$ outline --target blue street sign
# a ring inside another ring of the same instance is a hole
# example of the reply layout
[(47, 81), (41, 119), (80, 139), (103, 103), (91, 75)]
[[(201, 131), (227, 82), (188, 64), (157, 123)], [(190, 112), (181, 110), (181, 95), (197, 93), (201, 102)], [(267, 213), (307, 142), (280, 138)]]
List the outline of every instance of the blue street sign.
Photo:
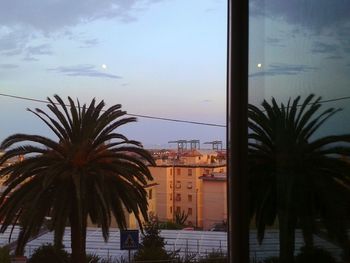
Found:
[(120, 233), (120, 249), (123, 250), (133, 250), (138, 249), (139, 243), (139, 230), (121, 230)]

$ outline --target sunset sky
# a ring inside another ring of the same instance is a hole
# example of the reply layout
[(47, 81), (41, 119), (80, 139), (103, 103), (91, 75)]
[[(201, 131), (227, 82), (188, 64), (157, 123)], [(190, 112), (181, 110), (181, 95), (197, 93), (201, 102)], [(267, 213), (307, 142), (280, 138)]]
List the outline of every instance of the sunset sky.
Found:
[[(62, 97), (78, 98), (82, 102), (88, 102), (94, 97), (105, 100), (107, 106), (119, 103), (130, 113), (219, 124), (225, 124), (226, 86), (226, 1), (218, 0), (54, 0), (47, 1), (35, 0), (1, 0), (0, 23), (0, 93), (39, 99), (58, 94)], [(305, 6), (305, 1), (272, 0), (266, 1), (252, 0), (250, 26), (250, 101), (258, 105), (264, 98), (269, 99), (273, 96), (284, 101), (291, 97), (313, 93), (331, 99), (350, 95), (350, 2), (345, 0), (309, 0)], [(203, 142), (214, 140), (225, 140), (225, 128), (214, 127), (139, 118), (137, 123), (122, 129), (128, 137), (142, 141), (146, 147), (166, 147), (169, 140), (184, 139), (199, 139)], [(35, 133), (52, 136), (40, 121), (24, 109), (37, 107), (46, 108), (45, 104), (21, 100), (0, 96), (1, 114), (0, 141), (12, 133)], [(346, 108), (329, 125), (328, 130), (334, 132), (350, 131), (350, 110), (350, 99), (324, 105)], [(341, 119), (343, 124), (335, 125)]]

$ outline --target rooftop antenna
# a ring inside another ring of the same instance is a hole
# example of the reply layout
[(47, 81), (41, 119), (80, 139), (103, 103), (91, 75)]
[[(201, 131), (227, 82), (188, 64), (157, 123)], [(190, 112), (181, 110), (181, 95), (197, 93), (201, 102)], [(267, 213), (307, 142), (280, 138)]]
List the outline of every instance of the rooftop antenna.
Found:
[(170, 141), (167, 143), (175, 143), (177, 144), (177, 148), (178, 152), (182, 152), (187, 149), (187, 140), (178, 140), (174, 141)]
[(222, 141), (219, 141), (215, 140), (217, 141), (206, 142), (203, 144), (211, 144), (212, 146), (212, 150), (221, 151), (222, 149)]

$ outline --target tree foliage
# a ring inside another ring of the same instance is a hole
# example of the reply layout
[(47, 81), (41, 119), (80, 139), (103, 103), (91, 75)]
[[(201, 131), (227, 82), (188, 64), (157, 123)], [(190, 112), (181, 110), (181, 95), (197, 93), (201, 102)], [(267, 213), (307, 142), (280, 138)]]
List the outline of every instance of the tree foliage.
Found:
[(174, 255), (172, 253), (168, 253), (165, 249), (165, 244), (164, 238), (160, 236), (160, 232), (159, 228), (158, 221), (152, 221), (145, 224), (144, 229), (145, 233), (142, 237), (142, 241), (138, 250), (135, 254), (134, 258), (135, 262), (140, 261), (165, 260), (169, 260), (174, 259)]
[(55, 263), (68, 263), (70, 260), (70, 255), (62, 248), (58, 248), (50, 244), (46, 244), (37, 248), (29, 259), (27, 263), (48, 263), (46, 262)]
[(104, 110), (105, 102), (96, 103), (94, 98), (89, 105), (80, 105), (79, 101), (75, 102), (68, 96), (68, 106), (59, 96), (55, 95), (55, 101), (48, 98), (48, 113), (38, 108), (30, 111), (43, 121), (56, 137), (57, 140), (38, 135), (16, 134), (8, 137), (2, 142), (1, 147), (6, 152), (0, 159), (0, 165), (16, 156), (24, 156), (24, 160), (3, 168), (0, 172), (1, 177), (9, 175), (6, 181), (7, 188), (0, 198), (0, 218), (4, 219), (0, 229), (3, 233), (10, 225), (20, 222), (22, 227), (18, 240), (16, 254), (23, 254), (24, 246), (30, 237), (38, 233), (47, 215), (53, 218), (48, 230), (55, 232), (55, 244), (60, 244), (67, 222), (71, 228), (72, 262), (83, 262), (85, 258), (85, 246), (87, 218), (90, 217), (92, 222), (101, 226), (104, 239), (108, 239), (111, 220), (112, 215), (122, 230), (127, 227), (124, 211), (134, 214), (140, 225), (142, 217), (147, 218), (147, 196), (144, 186), (152, 177), (147, 167), (147, 162), (155, 164), (152, 158), (139, 142), (129, 139), (115, 130), (126, 124), (137, 120), (132, 117), (125, 117), (126, 112), (121, 110), (121, 105), (115, 105)]
[(9, 263), (11, 262), (10, 249), (6, 246), (2, 246), (4, 247), (0, 247), (0, 262), (3, 263)]
[(350, 173), (349, 162), (345, 159), (350, 156), (350, 134), (323, 136), (320, 130), (321, 126), (330, 118), (339, 111), (339, 109), (329, 108), (320, 112), (321, 106), (320, 99), (310, 94), (299, 106), (300, 96), (286, 104), (279, 104), (273, 98), (271, 104), (266, 101), (262, 103), (263, 110), (251, 104), (248, 109), (249, 123), (249, 162), (251, 213), (252, 218), (255, 218), (259, 243), (264, 239), (265, 226), (274, 224), (277, 218), (279, 224), (280, 238), (280, 258), (283, 263), (293, 262), (294, 242), (295, 238), (294, 233), (296, 227), (301, 227), (307, 247), (313, 245), (313, 233), (317, 232), (319, 227), (315, 219), (323, 218), (323, 226), (327, 229), (330, 236), (335, 238), (346, 250), (350, 246), (346, 232), (346, 207), (349, 203), (349, 177)]
[(181, 211), (176, 211), (175, 214), (175, 222), (177, 225), (184, 226), (188, 217), (188, 214), (183, 211), (179, 212)]

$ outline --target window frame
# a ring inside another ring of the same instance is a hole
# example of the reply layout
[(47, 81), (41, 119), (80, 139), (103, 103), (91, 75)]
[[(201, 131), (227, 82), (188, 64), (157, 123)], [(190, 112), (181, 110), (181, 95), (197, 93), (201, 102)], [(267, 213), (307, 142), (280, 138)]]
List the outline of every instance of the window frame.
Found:
[(226, 139), (227, 159), (227, 192), (228, 196), (227, 200), (228, 220), (228, 262), (233, 263), (249, 263), (249, 227), (248, 204), (247, 152), (248, 150), (248, 118), (247, 114), (248, 106), (248, 68), (249, 36), (249, 0), (228, 0), (227, 17), (227, 97)]

